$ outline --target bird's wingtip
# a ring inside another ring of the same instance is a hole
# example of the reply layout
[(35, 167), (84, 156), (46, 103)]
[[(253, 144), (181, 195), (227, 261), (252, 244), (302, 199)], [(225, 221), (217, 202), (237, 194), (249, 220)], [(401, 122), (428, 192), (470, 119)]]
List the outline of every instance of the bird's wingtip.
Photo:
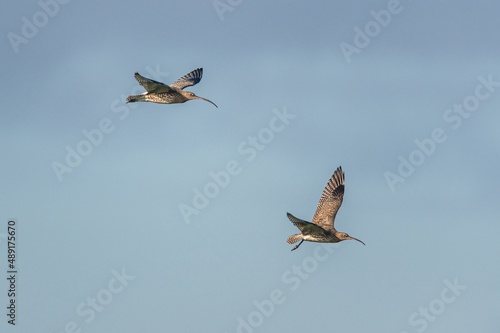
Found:
[(287, 214), (286, 214), (288, 219), (293, 223), (295, 223), (296, 220), (298, 220), (296, 217), (291, 214), (292, 213), (287, 212)]

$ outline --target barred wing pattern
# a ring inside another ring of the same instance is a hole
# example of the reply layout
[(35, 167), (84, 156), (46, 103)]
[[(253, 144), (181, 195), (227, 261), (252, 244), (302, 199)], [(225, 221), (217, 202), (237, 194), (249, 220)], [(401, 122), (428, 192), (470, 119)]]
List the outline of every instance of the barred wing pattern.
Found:
[(314, 216), (312, 222), (313, 223), (327, 230), (335, 230), (334, 225), (335, 217), (343, 201), (345, 176), (341, 167), (338, 167), (328, 182), (324, 190), (320, 199)]
[(140, 85), (144, 87), (148, 93), (173, 92), (174, 90), (167, 85), (161, 82), (146, 78), (142, 76), (137, 72), (134, 74), (134, 78), (138, 81)]
[(203, 74), (203, 68), (198, 68), (185, 75), (179, 79), (175, 82), (171, 84), (171, 87), (179, 89), (183, 89), (187, 87), (195, 85), (200, 82)]

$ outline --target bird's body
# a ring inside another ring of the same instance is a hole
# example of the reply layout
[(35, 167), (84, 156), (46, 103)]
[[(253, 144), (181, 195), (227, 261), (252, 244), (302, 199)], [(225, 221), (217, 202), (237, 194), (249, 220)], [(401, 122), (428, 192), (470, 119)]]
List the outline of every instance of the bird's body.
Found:
[(217, 105), (210, 100), (197, 96), (191, 92), (183, 90), (184, 88), (195, 85), (200, 82), (203, 74), (203, 68), (199, 68), (185, 75), (170, 85), (167, 85), (161, 82), (146, 78), (136, 72), (134, 76), (141, 86), (143, 86), (147, 91), (140, 95), (127, 96), (127, 103), (136, 102), (150, 102), (164, 104), (184, 103), (189, 100), (198, 99), (204, 100), (212, 104), (217, 107)]
[(361, 240), (354, 238), (343, 232), (337, 231), (334, 227), (335, 217), (343, 201), (345, 177), (341, 167), (338, 167), (328, 182), (319, 201), (317, 209), (313, 218), (312, 223), (300, 219), (287, 212), (287, 215), (290, 220), (300, 231), (300, 233), (292, 235), (286, 240), (290, 244), (294, 244), (300, 240), (300, 243), (293, 248), (292, 251), (296, 249), (305, 241), (327, 243), (336, 243), (345, 240), (355, 240), (364, 244)]

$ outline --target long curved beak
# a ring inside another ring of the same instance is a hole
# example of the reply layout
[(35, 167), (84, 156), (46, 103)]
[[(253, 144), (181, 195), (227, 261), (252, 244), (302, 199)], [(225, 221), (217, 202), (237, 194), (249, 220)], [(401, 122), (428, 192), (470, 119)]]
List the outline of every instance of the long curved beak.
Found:
[(209, 100), (205, 98), (198, 96), (195, 97), (198, 99), (200, 99), (208, 102), (212, 104), (217, 108), (219, 107), (216, 105), (216, 104)]
[(364, 245), (366, 245), (364, 242), (358, 239), (351, 236), (349, 236), (349, 239), (358, 241), (359, 242), (363, 244)]

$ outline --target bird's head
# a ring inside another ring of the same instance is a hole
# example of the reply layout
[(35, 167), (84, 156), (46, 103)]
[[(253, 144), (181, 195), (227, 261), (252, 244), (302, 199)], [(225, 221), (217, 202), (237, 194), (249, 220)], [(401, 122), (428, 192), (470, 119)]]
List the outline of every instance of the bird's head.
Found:
[(216, 107), (218, 108), (218, 106), (214, 103), (206, 98), (200, 97), (196, 95), (192, 92), (187, 91), (183, 91), (183, 95), (188, 99), (191, 100), (196, 99), (200, 99), (208, 102), (212, 104)]
[(347, 233), (343, 232), (337, 232), (336, 235), (337, 239), (338, 237), (340, 241), (347, 240), (356, 240), (364, 245), (366, 244), (362, 241), (356, 238), (349, 236)]

